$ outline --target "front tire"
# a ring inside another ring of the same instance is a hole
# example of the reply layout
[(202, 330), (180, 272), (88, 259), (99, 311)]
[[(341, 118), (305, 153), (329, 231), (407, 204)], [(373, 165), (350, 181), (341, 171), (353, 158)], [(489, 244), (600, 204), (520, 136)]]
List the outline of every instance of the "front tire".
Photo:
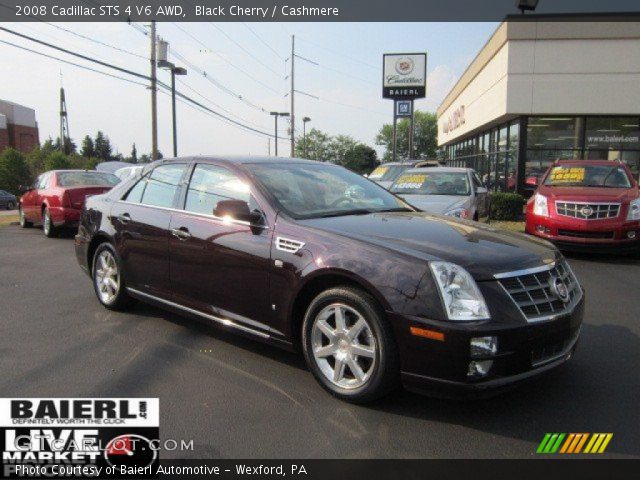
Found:
[(29, 222), (26, 218), (25, 214), (22, 208), (20, 206), (19, 211), (19, 220), (21, 228), (30, 228), (33, 226), (32, 222)]
[(105, 307), (112, 310), (123, 310), (129, 307), (133, 303), (133, 299), (127, 294), (124, 280), (121, 273), (121, 262), (113, 246), (106, 242), (99, 245), (94, 254), (92, 265), (92, 274), (94, 289), (100, 303)]
[(43, 211), (43, 231), (46, 237), (53, 238), (57, 236), (58, 231), (53, 222), (50, 215), (49, 209), (45, 208)]
[(6, 209), (9, 210), (13, 210), (15, 207), (15, 203), (13, 201), (9, 201), (6, 206)]
[(303, 323), (302, 340), (305, 358), (308, 366), (318, 382), (331, 394), (341, 399), (355, 403), (367, 403), (378, 399), (387, 394), (399, 384), (399, 364), (397, 347), (390, 327), (382, 310), (371, 296), (362, 290), (350, 287), (338, 287), (321, 292), (309, 305)]

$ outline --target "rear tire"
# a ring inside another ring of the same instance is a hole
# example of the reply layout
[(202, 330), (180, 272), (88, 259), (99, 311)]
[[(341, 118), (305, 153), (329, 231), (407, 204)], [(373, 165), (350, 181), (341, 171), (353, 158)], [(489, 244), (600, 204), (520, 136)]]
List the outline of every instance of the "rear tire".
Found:
[(57, 236), (58, 230), (55, 226), (51, 218), (50, 213), (48, 208), (44, 208), (42, 213), (43, 223), (43, 232), (47, 238), (53, 238)]
[(34, 225), (32, 224), (34, 223), (27, 221), (23, 210), (20, 206), (19, 211), (20, 226), (23, 228), (30, 228)]
[(312, 301), (307, 310), (303, 322), (302, 340), (305, 359), (310, 370), (324, 389), (340, 399), (355, 403), (368, 403), (383, 397), (399, 385), (399, 356), (393, 333), (382, 310), (373, 297), (359, 289), (347, 286), (328, 289), (321, 293)]
[(92, 265), (92, 276), (94, 288), (97, 297), (101, 304), (108, 309), (113, 310), (125, 310), (133, 304), (134, 300), (128, 294), (126, 290), (126, 285), (122, 276), (121, 262), (113, 246), (109, 242), (104, 242), (98, 246), (94, 254)]

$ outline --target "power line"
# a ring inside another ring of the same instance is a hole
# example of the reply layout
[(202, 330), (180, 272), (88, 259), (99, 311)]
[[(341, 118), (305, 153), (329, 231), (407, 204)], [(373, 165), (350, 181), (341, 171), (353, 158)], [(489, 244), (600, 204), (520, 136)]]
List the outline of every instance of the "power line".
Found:
[[(0, 30), (7, 32), (63, 52), (103, 66), (109, 68), (149, 81), (152, 79), (148, 76), (89, 57), (78, 53), (72, 52), (63, 48), (8, 29), (0, 26)], [(223, 118), (241, 128), (255, 132), (265, 136), (272, 137), (273, 135), (241, 123), (225, 116), (209, 108), (184, 94), (180, 92), (176, 91), (176, 95), (194, 104), (216, 116)], [(157, 84), (169, 91), (171, 87), (158, 80)]]
[(310, 41), (303, 37), (299, 37), (303, 42), (326, 51), (334, 55), (343, 57), (350, 60), (350, 61), (355, 62), (376, 70), (380, 70), (380, 67), (377, 67), (369, 63), (363, 61), (359, 59), (331, 49), (311, 41)]
[(258, 40), (275, 54), (280, 60), (284, 60), (284, 58), (269, 44), (260, 37), (246, 22), (242, 22), (242, 23)]
[(106, 76), (127, 82), (145, 87), (146, 89), (147, 85), (143, 83), (123, 77), (115, 75), (95, 69), (66, 60), (34, 50), (4, 40), (0, 40), (0, 44), (1, 43), (26, 51), (51, 59), (67, 64), (86, 70), (101, 74)]

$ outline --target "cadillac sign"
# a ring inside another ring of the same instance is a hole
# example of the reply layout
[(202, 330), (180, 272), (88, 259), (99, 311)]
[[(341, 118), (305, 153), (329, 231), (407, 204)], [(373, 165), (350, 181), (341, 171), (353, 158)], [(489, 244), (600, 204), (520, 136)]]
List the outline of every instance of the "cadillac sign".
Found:
[(424, 98), (426, 94), (426, 53), (414, 53), (410, 54), (383, 54), (383, 98), (400, 99), (405, 99)]

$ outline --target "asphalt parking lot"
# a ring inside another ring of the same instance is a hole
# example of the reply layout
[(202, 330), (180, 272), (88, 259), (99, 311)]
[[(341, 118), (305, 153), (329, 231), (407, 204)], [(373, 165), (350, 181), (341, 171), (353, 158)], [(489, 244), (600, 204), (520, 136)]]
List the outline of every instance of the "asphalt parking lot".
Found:
[(230, 458), (531, 458), (545, 432), (613, 432), (605, 457), (640, 457), (640, 257), (569, 256), (570, 264), (587, 290), (586, 317), (578, 350), (567, 366), (498, 397), (476, 402), (458, 402), (432, 399), (402, 391), (373, 406), (355, 406), (336, 400), (325, 393), (306, 370), (302, 358), (139, 303), (130, 313), (113, 313), (99, 306), (88, 277), (79, 268), (74, 257), (72, 236), (47, 240), (40, 229), (0, 228), (0, 397), (160, 397), (162, 438), (193, 440), (195, 451), (167, 454), (162, 457)]

